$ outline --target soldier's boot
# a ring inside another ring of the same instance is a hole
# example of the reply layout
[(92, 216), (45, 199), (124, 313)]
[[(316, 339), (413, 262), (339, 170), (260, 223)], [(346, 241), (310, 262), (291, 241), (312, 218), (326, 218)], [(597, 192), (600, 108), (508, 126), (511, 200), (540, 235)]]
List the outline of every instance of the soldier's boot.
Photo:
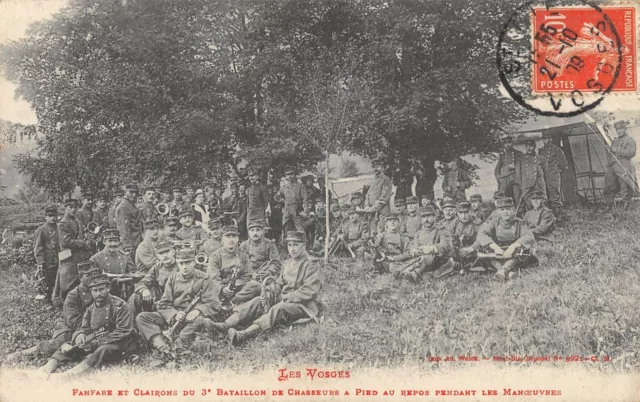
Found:
[(81, 363), (75, 366), (71, 369), (64, 373), (63, 372), (63, 377), (72, 377), (80, 375), (85, 373), (91, 370), (91, 366), (90, 366), (85, 359)]
[(29, 356), (34, 355), (36, 354), (38, 350), (38, 346), (35, 346), (30, 348), (14, 352), (8, 355), (7, 356), (6, 361), (9, 362), (13, 362), (19, 359), (20, 357), (25, 356)]
[(494, 275), (494, 278), (499, 281), (506, 281), (508, 277), (508, 273), (507, 272), (504, 268), (499, 268)]
[(44, 373), (46, 374), (50, 374), (54, 372), (59, 366), (60, 365), (58, 361), (58, 360), (52, 358), (48, 360), (46, 364), (39, 369), (39, 371)]
[(257, 324), (253, 324), (244, 330), (239, 331), (231, 327), (228, 331), (228, 336), (233, 346), (236, 346), (245, 340), (256, 335), (260, 332), (260, 328)]
[(403, 274), (403, 278), (409, 282), (415, 284), (421, 282), (421, 276), (418, 272), (414, 271), (404, 271)]
[(164, 365), (166, 362), (175, 360), (176, 356), (172, 353), (171, 348), (167, 342), (166, 338), (161, 334), (157, 334), (152, 337), (149, 342), (153, 350), (157, 351), (160, 356), (160, 359), (154, 359), (151, 364), (151, 367), (158, 367)]

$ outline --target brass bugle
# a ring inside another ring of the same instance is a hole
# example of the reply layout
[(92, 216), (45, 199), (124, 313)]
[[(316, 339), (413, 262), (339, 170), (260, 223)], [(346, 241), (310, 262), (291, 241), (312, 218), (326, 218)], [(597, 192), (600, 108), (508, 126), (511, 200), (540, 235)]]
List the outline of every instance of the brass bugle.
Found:
[(164, 216), (169, 214), (170, 210), (169, 205), (166, 203), (158, 203), (156, 206), (156, 211), (157, 211), (159, 215)]
[(196, 264), (200, 265), (204, 265), (206, 264), (208, 260), (207, 256), (203, 253), (199, 253), (195, 256), (195, 260)]

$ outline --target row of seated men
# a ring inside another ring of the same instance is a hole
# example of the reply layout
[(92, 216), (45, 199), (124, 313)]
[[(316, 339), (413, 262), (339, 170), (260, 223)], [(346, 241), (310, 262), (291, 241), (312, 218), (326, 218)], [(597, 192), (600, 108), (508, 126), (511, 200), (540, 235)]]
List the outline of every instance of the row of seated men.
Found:
[[(526, 213), (523, 220), (516, 217), (512, 199), (498, 192), (491, 203), (484, 203), (479, 195), (470, 196), (470, 201), (461, 201), (456, 204), (445, 196), (441, 209), (435, 209), (427, 199), (421, 208), (413, 195), (405, 200), (397, 200), (395, 206), (399, 213), (386, 215), (384, 230), (370, 237), (368, 223), (356, 207), (342, 208), (348, 214), (337, 228), (337, 239), (333, 241), (334, 246), (340, 243), (356, 256), (364, 257), (369, 239), (373, 237), (372, 250), (378, 250), (378, 256), (369, 253), (368, 258), (377, 258), (374, 264), (378, 271), (393, 273), (396, 278), (404, 278), (413, 282), (420, 281), (426, 272), (435, 272), (437, 277), (452, 272), (465, 272), (478, 260), (477, 253), (492, 253), (495, 258), (487, 258), (476, 270), (494, 270), (498, 279), (505, 280), (516, 266), (525, 262), (526, 258), (511, 258), (516, 251), (522, 254), (530, 251), (535, 240), (549, 240), (554, 228), (554, 214), (544, 205), (545, 199), (544, 193), (538, 191), (531, 193), (532, 209)], [(331, 247), (336, 251), (340, 247)]]
[[(62, 319), (56, 324), (52, 338), (26, 350), (16, 352), (11, 358), (38, 353), (51, 357), (41, 371), (51, 375), (63, 362), (78, 360), (83, 361), (65, 374), (78, 374), (99, 366), (105, 361), (121, 359), (137, 348), (136, 333), (156, 353), (161, 362), (176, 359), (175, 351), (187, 349), (198, 331), (223, 334), (235, 345), (247, 338), (280, 323), (286, 324), (299, 320), (316, 320), (320, 307), (318, 296), (321, 286), (321, 278), (318, 263), (307, 255), (305, 233), (289, 231), (285, 240), (290, 258), (282, 264), (274, 244), (264, 237), (263, 223), (259, 221), (248, 224), (251, 238), (240, 245), (238, 227), (225, 225), (221, 230), (221, 247), (210, 253), (206, 266), (197, 257), (195, 247), (176, 250), (173, 243), (159, 232), (159, 222), (148, 221), (145, 225), (145, 241), (151, 243), (156, 260), (149, 267), (141, 262), (137, 269), (127, 254), (120, 247), (120, 238), (117, 230), (109, 230), (104, 233), (105, 249), (78, 265), (79, 284), (65, 296)], [(127, 301), (123, 300), (119, 280), (134, 272), (141, 277)]]

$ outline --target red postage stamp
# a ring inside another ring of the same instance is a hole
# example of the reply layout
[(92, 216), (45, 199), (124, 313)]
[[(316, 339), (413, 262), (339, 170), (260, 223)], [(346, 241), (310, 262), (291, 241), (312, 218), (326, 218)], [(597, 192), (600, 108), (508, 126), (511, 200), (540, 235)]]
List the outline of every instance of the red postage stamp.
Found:
[(580, 91), (597, 93), (609, 90), (614, 92), (637, 91), (636, 12), (635, 7), (613, 6), (599, 9), (587, 7), (571, 8), (534, 8), (533, 21), (533, 53), (534, 59), (532, 77), (533, 91), (539, 93)]

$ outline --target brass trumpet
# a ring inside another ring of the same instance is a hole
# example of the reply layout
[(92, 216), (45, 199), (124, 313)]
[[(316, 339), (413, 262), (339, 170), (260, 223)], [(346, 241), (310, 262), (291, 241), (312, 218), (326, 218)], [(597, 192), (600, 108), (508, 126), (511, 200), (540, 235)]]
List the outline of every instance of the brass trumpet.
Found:
[(155, 208), (156, 208), (157, 213), (162, 216), (168, 215), (170, 213), (170, 209), (168, 204), (166, 203), (158, 203)]
[(195, 260), (196, 264), (200, 265), (204, 265), (206, 264), (208, 260), (207, 256), (203, 253), (199, 253), (195, 256)]

